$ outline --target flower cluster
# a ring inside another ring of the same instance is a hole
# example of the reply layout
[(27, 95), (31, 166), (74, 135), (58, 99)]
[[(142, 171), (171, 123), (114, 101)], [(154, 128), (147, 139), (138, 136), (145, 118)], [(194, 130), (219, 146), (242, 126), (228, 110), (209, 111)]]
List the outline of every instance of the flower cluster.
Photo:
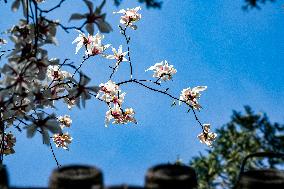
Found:
[(116, 83), (110, 80), (108, 82), (103, 84), (103, 83), (99, 85), (100, 89), (96, 97), (106, 102), (107, 103), (112, 103), (116, 105), (121, 105), (124, 99), (126, 93), (121, 93), (121, 90), (119, 90), (119, 86), (115, 84)]
[(217, 136), (217, 134), (212, 132), (210, 132), (210, 124), (203, 124), (203, 132), (198, 135), (197, 137), (199, 138), (200, 142), (206, 144), (208, 146), (212, 147), (212, 145)]
[[(66, 149), (64, 150), (69, 150), (69, 148), (68, 146), (71, 142), (73, 138), (67, 132), (65, 133), (62, 132), (54, 134), (52, 138), (54, 143), (55, 143), (56, 147)], [(65, 115), (63, 116), (59, 116), (57, 119), (60, 124), (61, 129), (68, 128), (70, 128), (72, 121), (69, 115)]]
[(155, 78), (162, 79), (164, 81), (171, 80), (174, 74), (176, 74), (177, 70), (172, 66), (174, 65), (169, 65), (167, 61), (166, 60), (159, 63), (154, 64), (156, 65), (150, 67), (146, 70), (144, 71), (148, 71), (150, 70), (154, 71), (153, 77)]
[(60, 116), (59, 115), (58, 120), (60, 124), (60, 126), (63, 130), (64, 127), (70, 128), (70, 127), (72, 123), (72, 119), (71, 121), (70, 115), (63, 115), (65, 116)]
[(131, 9), (123, 9), (117, 12), (113, 12), (116, 14), (116, 13), (120, 13), (124, 15), (121, 16), (120, 23), (126, 25), (126, 27), (130, 27), (135, 30), (137, 29), (137, 26), (133, 24), (141, 19), (141, 14), (138, 13), (138, 11), (142, 9), (141, 8), (139, 5), (138, 7)]
[(54, 134), (52, 138), (56, 146), (56, 147), (66, 149), (64, 150), (69, 150), (69, 147), (68, 146), (71, 142), (73, 138), (67, 133), (62, 133), (60, 134)]
[(114, 119), (113, 124), (126, 124), (130, 122), (137, 124), (137, 122), (135, 118), (134, 117), (135, 112), (134, 111), (132, 108), (127, 108), (124, 110), (118, 106), (115, 106), (111, 108), (106, 112), (106, 119), (105, 117), (106, 127), (112, 119)]
[(4, 142), (2, 142), (2, 134), (0, 131), (0, 144), (3, 145), (3, 152), (5, 155), (9, 155), (15, 153), (15, 151), (13, 147), (15, 146), (16, 140), (16, 139), (12, 133), (4, 133)]
[(199, 99), (201, 95), (200, 92), (201, 92), (207, 89), (207, 86), (198, 86), (191, 89), (190, 87), (182, 90), (180, 97), (180, 102), (178, 103), (184, 102), (188, 105), (193, 107), (195, 109), (200, 110), (202, 108), (198, 102), (198, 98)]
[[(5, 129), (12, 125), (19, 130), (26, 129), (28, 138), (32, 137), (37, 133), (41, 134), (44, 144), (49, 145), (51, 140), (59, 147), (68, 150), (73, 137), (63, 130), (71, 127), (72, 121), (69, 115), (57, 116), (54, 112), (56, 108), (56, 102), (61, 100), (67, 105), (69, 109), (76, 105), (79, 108), (86, 105), (86, 101), (90, 99), (94, 96), (105, 103), (108, 107), (105, 116), (105, 121), (106, 127), (109, 123), (118, 124), (136, 123), (134, 108), (124, 108), (124, 101), (126, 93), (121, 91), (120, 87), (124, 84), (129, 83), (135, 83), (153, 91), (164, 94), (173, 99), (178, 100), (178, 98), (168, 93), (168, 89), (164, 90), (158, 89), (152, 86), (160, 85), (159, 80), (165, 81), (172, 80), (173, 76), (178, 71), (166, 61), (157, 63), (146, 70), (154, 72), (153, 77), (157, 79), (155, 83), (150, 80), (134, 79), (132, 63), (130, 53), (130, 38), (126, 33), (127, 28), (137, 29), (136, 23), (141, 19), (141, 15), (137, 12), (142, 9), (138, 7), (131, 9), (123, 9), (115, 13), (122, 14), (120, 21), (125, 27), (119, 26), (121, 34), (125, 39), (127, 46), (125, 53), (121, 45), (117, 49), (108, 44), (103, 43), (104, 35), (98, 32), (94, 36), (94, 23), (98, 26), (99, 31), (106, 34), (112, 30), (111, 26), (105, 21), (106, 14), (100, 12), (106, 1), (103, 0), (102, 4), (95, 9), (91, 1), (85, 0), (84, 1), (90, 11), (85, 14), (72, 14), (69, 20), (75, 20), (86, 19), (81, 27), (66, 27), (57, 20), (49, 20), (46, 14), (54, 9), (60, 7), (61, 3), (50, 10), (44, 10), (39, 8), (36, 3), (44, 2), (44, 0), (39, 0), (31, 1), (36, 6), (30, 9), (27, 1), (15, 0), (12, 4), (12, 10), (16, 11), (22, 6), (26, 19), (21, 19), (19, 23), (8, 30), (10, 40), (14, 45), (13, 49), (7, 50), (7, 63), (0, 67), (0, 73), (1, 76), (0, 83), (1, 88), (0, 93), (0, 98), (1, 120), (6, 120), (4, 123)], [(65, 31), (76, 28), (79, 34), (71, 44), (76, 44), (75, 55), (82, 47), (84, 50), (83, 60), (79, 66), (74, 63), (69, 63), (67, 58), (63, 63), (59, 59), (49, 58), (48, 50), (44, 49), (45, 45), (53, 44), (54, 45), (59, 44), (55, 38), (57, 27), (61, 27)], [(98, 86), (89, 86), (90, 80), (80, 69), (84, 62), (98, 55), (117, 62), (114, 67), (109, 66), (112, 70), (109, 81)], [(201, 92), (205, 90), (206, 86), (199, 86), (192, 89), (191, 88), (183, 89), (180, 96), (179, 102), (187, 104), (192, 110), (201, 108), (198, 102)], [(114, 73), (118, 68), (121, 62), (128, 62), (130, 69), (130, 79), (117, 84), (111, 80)], [(16, 140), (13, 134), (3, 132), (0, 141), (4, 136), (3, 146), (2, 150), (6, 155), (14, 153), (14, 147)], [(210, 146), (216, 137), (215, 133), (210, 132), (210, 125), (203, 124), (203, 131), (198, 137), (200, 141)], [(0, 38), (0, 46), (5, 45), (7, 41)], [(84, 25), (89, 34), (85, 35), (82, 31)], [(111, 46), (112, 54), (106, 52)], [(68, 72), (74, 69), (73, 75)], [(67, 71), (62, 71), (67, 67)]]
[(117, 66), (120, 62), (129, 61), (124, 57), (126, 56), (128, 52), (127, 51), (125, 52), (122, 51), (122, 45), (120, 45), (117, 51), (116, 49), (112, 47), (112, 49), (113, 55), (107, 55), (106, 58), (109, 59), (113, 59), (117, 61)]
[(70, 89), (70, 86), (64, 82), (68, 80), (68, 79), (72, 77), (72, 76), (69, 72), (61, 70), (62, 69), (58, 66), (60, 65), (49, 65), (47, 69), (47, 74), (46, 72), (47, 77), (47, 81), (50, 82), (49, 87), (51, 94), (52, 97), (55, 98), (59, 97), (59, 96), (65, 92)]
[(80, 49), (84, 46), (85, 48), (85, 54), (88, 56), (93, 56), (101, 54), (109, 47), (110, 47), (110, 44), (104, 45), (102, 43), (103, 38), (104, 40), (104, 35), (100, 34), (99, 32), (94, 36), (93, 36), (89, 34), (88, 35), (87, 37), (85, 34), (78, 30), (79, 34), (79, 35), (72, 43), (72, 44), (77, 43), (76, 50), (75, 54), (77, 54)]
[(65, 97), (64, 99), (64, 103), (66, 103), (69, 110), (76, 105), (76, 98), (72, 97)]
[(110, 109), (106, 112), (105, 125), (108, 126), (109, 122), (113, 119), (114, 119), (113, 124), (125, 124), (129, 122), (137, 123), (136, 119), (134, 117), (135, 111), (131, 108), (127, 108), (124, 110), (122, 109), (122, 105), (126, 93), (122, 93), (118, 85), (116, 85), (113, 81), (109, 80), (108, 82), (104, 84), (100, 84), (100, 89), (97, 95), (97, 98), (107, 103), (109, 108)]
[(48, 79), (50, 79), (52, 81), (62, 81), (67, 78), (72, 76), (69, 72), (60, 70), (60, 67), (57, 65), (49, 65), (47, 71), (47, 75)]
[[(0, 82), (1, 87), (0, 94), (0, 98), (1, 120), (9, 120), (4, 122), (4, 126), (14, 125), (19, 130), (26, 129), (28, 138), (32, 137), (37, 133), (41, 134), (44, 144), (50, 145), (50, 133), (62, 136), (62, 128), (66, 127), (70, 127), (71, 119), (67, 116), (57, 119), (55, 113), (46, 113), (55, 110), (55, 102), (61, 99), (70, 107), (74, 99), (80, 98), (80, 95), (86, 94), (81, 91), (83, 88), (72, 76), (69, 72), (62, 70), (67, 60), (60, 64), (60, 59), (48, 58), (48, 51), (44, 49), (44, 45), (49, 44), (56, 44), (55, 34), (57, 25), (52, 21), (46, 21), (44, 17), (39, 17), (36, 27), (33, 23), (27, 23), (27, 20), (20, 20), (20, 23), (14, 26), (8, 31), (10, 40), (14, 43), (14, 48), (8, 51), (11, 53), (7, 55), (7, 63), (0, 68), (1, 77)], [(10, 154), (14, 152), (13, 148), (16, 140), (12, 133), (5, 134), (5, 143), (3, 150), (5, 154)], [(5, 40), (1, 40), (1, 44), (7, 43)], [(80, 93), (76, 93), (73, 91), (80, 91)], [(86, 87), (83, 89), (92, 90)], [(70, 99), (70, 104), (66, 99)], [(67, 135), (63, 137), (67, 140)], [(88, 91), (83, 91), (87, 93)]]
[(39, 40), (46, 43), (46, 42), (51, 43), (55, 45), (58, 45), (58, 42), (56, 38), (55, 39), (56, 31), (57, 33), (56, 27), (59, 22), (59, 20), (58, 20), (51, 22), (48, 21), (43, 18), (40, 18), (38, 22), (38, 26), (37, 26), (39, 31), (38, 36), (39, 34)]

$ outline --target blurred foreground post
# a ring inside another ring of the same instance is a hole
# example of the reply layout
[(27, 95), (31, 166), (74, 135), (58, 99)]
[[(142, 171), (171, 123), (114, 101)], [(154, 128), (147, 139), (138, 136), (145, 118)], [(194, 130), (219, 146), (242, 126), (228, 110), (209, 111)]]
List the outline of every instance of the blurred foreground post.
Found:
[(0, 165), (0, 188), (3, 189), (8, 189), (8, 177), (6, 169), (6, 166), (2, 165)]
[(121, 185), (119, 186), (110, 186), (105, 189), (145, 189), (143, 187), (135, 186)]
[(260, 189), (264, 188), (275, 189), (283, 189), (284, 187), (284, 171), (279, 170), (275, 169), (264, 169), (252, 170), (244, 171), (245, 166), (248, 159), (255, 157), (259, 157), (280, 158), (284, 159), (284, 154), (269, 152), (259, 152), (261, 153), (256, 153), (249, 155), (244, 159), (242, 164), (238, 182), (234, 188), (235, 189)]
[(54, 170), (50, 178), (49, 184), (49, 188), (52, 189), (65, 189), (76, 188), (81, 189), (79, 188), (86, 189), (103, 189), (104, 186), (103, 181), (103, 175), (101, 171), (95, 167), (91, 166), (75, 165), (71, 165), (69, 166), (65, 166)]
[(184, 165), (174, 164), (160, 164), (149, 169), (146, 176), (145, 181), (145, 187), (148, 189), (193, 189), (197, 188), (197, 179), (195, 171), (193, 168)]

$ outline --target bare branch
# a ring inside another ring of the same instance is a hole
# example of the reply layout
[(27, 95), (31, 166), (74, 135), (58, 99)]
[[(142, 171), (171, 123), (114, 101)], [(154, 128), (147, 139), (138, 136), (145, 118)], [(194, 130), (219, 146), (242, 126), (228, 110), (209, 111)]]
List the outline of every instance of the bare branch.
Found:
[(60, 7), (65, 0), (61, 0), (57, 5), (52, 8), (47, 10), (43, 10), (39, 8), (39, 11), (42, 13), (48, 13), (58, 8), (60, 8)]

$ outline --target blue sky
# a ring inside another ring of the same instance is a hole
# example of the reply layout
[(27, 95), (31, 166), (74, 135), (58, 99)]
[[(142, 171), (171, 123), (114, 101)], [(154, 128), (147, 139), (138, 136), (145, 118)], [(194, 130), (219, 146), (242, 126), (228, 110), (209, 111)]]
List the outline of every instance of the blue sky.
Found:
[[(281, 1), (264, 5), (261, 10), (253, 10), (245, 13), (241, 8), (244, 0), (230, 1), (213, 0), (209, 3), (199, 0), (184, 0), (176, 1), (164, 0), (162, 10), (148, 10), (142, 5), (142, 19), (138, 24), (139, 30), (129, 32), (132, 38), (131, 45), (134, 70), (134, 76), (142, 79), (151, 78), (151, 73), (144, 73), (145, 69), (157, 62), (168, 60), (178, 71), (173, 82), (165, 83), (164, 88), (170, 87), (171, 94), (178, 96), (183, 88), (192, 87), (199, 85), (207, 85), (208, 89), (202, 96), (200, 101), (204, 108), (198, 115), (204, 123), (211, 123), (214, 129), (229, 121), (233, 110), (242, 111), (244, 105), (249, 105), (256, 111), (262, 111), (267, 113), (271, 121), (283, 122), (284, 92), (284, 64), (284, 10)], [(103, 103), (93, 100), (88, 103), (86, 109), (74, 109), (70, 111), (59, 103), (58, 114), (70, 114), (73, 119), (73, 124), (69, 132), (74, 139), (69, 152), (56, 148), (56, 153), (61, 164), (65, 165), (78, 163), (95, 165), (103, 170), (106, 185), (125, 183), (143, 185), (146, 170), (153, 165), (175, 161), (178, 155), (186, 162), (206, 149), (195, 137), (201, 132), (191, 113), (187, 114), (184, 106), (170, 107), (172, 101), (165, 96), (149, 91), (134, 84), (121, 87), (127, 93), (125, 105), (135, 108), (139, 125), (112, 125), (108, 128), (104, 128), (104, 116), (107, 108)], [(24, 133), (17, 134), (16, 154), (5, 158), (5, 163), (8, 167), (11, 184), (21, 186), (46, 186), (51, 172), (56, 166), (48, 147), (42, 145), (40, 135), (28, 140)], [(75, 46), (70, 44), (77, 35), (75, 31), (67, 34), (59, 28), (58, 37), (59, 47), (50, 46), (50, 57), (69, 58), (79, 66), (82, 59), (81, 55), (75, 55)], [(100, 58), (94, 58), (84, 64), (83, 71), (92, 78), (92, 83), (97, 85), (108, 80), (110, 62)], [(107, 19), (114, 28), (114, 32), (105, 35), (105, 41), (117, 47), (121, 44), (126, 46), (116, 26), (119, 22), (119, 15), (110, 14), (117, 9), (110, 0), (104, 10), (108, 13)], [(84, 13), (88, 10), (83, 3), (78, 1), (69, 1), (51, 15), (51, 18), (59, 19), (66, 25), (71, 13), (76, 12)], [(0, 16), (1, 31), (12, 26), (19, 18), (20, 13), (11, 13), (10, 8), (10, 3), (6, 4), (2, 2)], [(122, 65), (114, 80), (119, 81), (127, 79), (129, 71), (127, 65)], [(126, 0), (119, 8), (135, 7), (139, 4), (134, 1)], [(80, 22), (73, 21), (69, 25), (80, 25)], [(53, 3), (46, 3), (50, 8)]]

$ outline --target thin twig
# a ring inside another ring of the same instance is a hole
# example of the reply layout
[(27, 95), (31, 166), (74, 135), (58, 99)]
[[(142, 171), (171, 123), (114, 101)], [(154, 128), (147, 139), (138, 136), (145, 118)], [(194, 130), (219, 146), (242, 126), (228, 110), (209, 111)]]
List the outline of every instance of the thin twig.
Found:
[(195, 118), (196, 120), (202, 128), (203, 130), (203, 126), (196, 114), (196, 113), (193, 107), (191, 107), (192, 110)]
[(53, 148), (51, 143), (50, 142), (50, 147), (53, 157), (56, 162), (58, 168), (60, 168), (61, 165), (59, 163), (54, 152)]
[(84, 62), (90, 58), (92, 56), (88, 55), (89, 56), (85, 57), (79, 66), (72, 75), (72, 79), (79, 70), (82, 66)]
[(69, 30), (77, 30), (82, 31), (82, 29), (87, 23), (87, 21), (84, 22), (80, 27), (72, 26), (69, 27), (65, 26), (59, 22), (53, 21), (48, 19), (44, 17), (41, 17), (41, 18), (49, 23), (55, 24), (59, 26), (67, 33), (69, 33)]
[(27, 13), (27, 17), (26, 20), (28, 25), (29, 23), (29, 0), (26, 0), (26, 4), (27, 8), (26, 7), (27, 11), (26, 9)]
[(60, 4), (58, 4), (54, 7), (50, 9), (46, 10), (43, 10), (39, 8), (40, 12), (43, 13), (48, 13), (58, 8), (60, 8), (61, 4), (66, 0), (62, 0), (58, 3)]
[(30, 8), (31, 13), (31, 17), (33, 21), (34, 24), (35, 22), (35, 18), (34, 13), (32, 7), (32, 0), (29, 0)]
[(9, 52), (14, 50), (16, 49), (7, 49), (9, 50), (4, 50), (0, 51), (0, 53), (4, 53)]
[(126, 28), (121, 28), (123, 27), (119, 25), (119, 27), (121, 30), (121, 32), (120, 32), (124, 37), (126, 41), (128, 53), (127, 52), (128, 57), (128, 61), (130, 66), (130, 77), (132, 80), (133, 76), (133, 69), (131, 60), (130, 51), (130, 45), (129, 47), (130, 39), (131, 38), (126, 35), (127, 26), (128, 28), (129, 24), (129, 23), (126, 23), (128, 24), (124, 27)]
[(118, 67), (120, 65), (121, 61), (118, 61), (115, 66), (116, 67), (109, 67), (112, 68), (112, 72), (109, 78), (111, 81), (111, 79)]

